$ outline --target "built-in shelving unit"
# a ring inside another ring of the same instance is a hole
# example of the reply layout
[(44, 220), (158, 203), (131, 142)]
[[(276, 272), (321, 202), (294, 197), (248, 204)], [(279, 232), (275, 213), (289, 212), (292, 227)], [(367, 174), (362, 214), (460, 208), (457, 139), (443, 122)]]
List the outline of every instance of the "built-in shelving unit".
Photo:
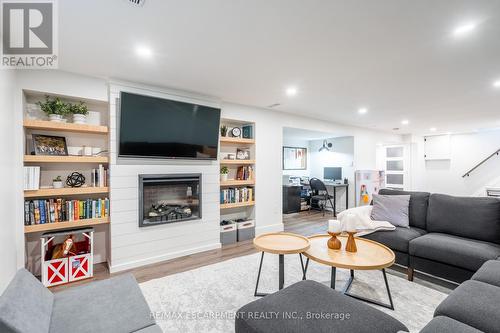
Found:
[(25, 226), (24, 228), (25, 234), (31, 233), (52, 231), (59, 230), (75, 228), (83, 227), (87, 227), (102, 224), (109, 224), (109, 217), (105, 217), (107, 218), (85, 219), (75, 221), (61, 222), (50, 223), (34, 225)]
[[(66, 96), (49, 92), (23, 90), (23, 109), (24, 119), (22, 124), (24, 139), (24, 152), (23, 160), (25, 166), (40, 166), (40, 187), (36, 190), (24, 190), (24, 199), (30, 205), (36, 201), (39, 205), (42, 201), (53, 199), (57, 204), (57, 199), (68, 200), (93, 200), (109, 198), (109, 190), (108, 186), (96, 187), (91, 186), (91, 178), (92, 169), (98, 169), (101, 165), (108, 169), (109, 159), (105, 152), (109, 150), (110, 135), (109, 124), (109, 102), (102, 100), (96, 100), (75, 96)], [(107, 217), (24, 225), (26, 259), (25, 260), (26, 268), (36, 270), (33, 265), (39, 265), (39, 259), (40, 237), (42, 233), (84, 227), (94, 227), (98, 237), (96, 237), (97, 247), (105, 249), (108, 247), (110, 217), (108, 212)], [(65, 122), (50, 122), (35, 103), (45, 100), (45, 95), (61, 98), (64, 102), (77, 103), (81, 101), (87, 105), (90, 112), (87, 118), (87, 124), (74, 124), (70, 116)], [(69, 150), (76, 151), (80, 150), (80, 155), (56, 156), (34, 155), (32, 135), (36, 134), (64, 137)], [(67, 176), (73, 172), (82, 173), (86, 179), (84, 186), (71, 188), (72, 187), (55, 188), (51, 186), (54, 178), (61, 176), (64, 185)], [(83, 156), (85, 146), (95, 148), (102, 153), (89, 156)], [(25, 221), (18, 221), (15, 223), (23, 223)]]
[[(228, 128), (228, 136), (220, 136), (220, 166), (229, 168), (228, 179), (220, 182), (221, 197), (223, 197), (222, 191), (231, 190), (246, 191), (252, 193), (249, 201), (230, 203), (224, 203), (222, 199), (220, 205), (221, 213), (221, 220), (241, 219), (243, 218), (253, 220), (255, 219), (255, 201), (256, 189), (255, 169), (256, 165), (255, 146), (256, 141), (255, 136), (255, 123), (238, 120), (226, 119), (222, 119), (220, 123)], [(249, 159), (238, 159), (237, 152), (242, 149), (248, 151), (249, 155)], [(241, 137), (233, 137), (229, 134), (234, 127), (240, 128), (242, 133)], [(242, 177), (238, 173), (238, 169), (251, 170), (250, 177)], [(244, 133), (243, 128), (251, 129), (245, 133), (245, 138), (243, 137)], [(237, 179), (239, 178), (247, 178), (245, 179)]]

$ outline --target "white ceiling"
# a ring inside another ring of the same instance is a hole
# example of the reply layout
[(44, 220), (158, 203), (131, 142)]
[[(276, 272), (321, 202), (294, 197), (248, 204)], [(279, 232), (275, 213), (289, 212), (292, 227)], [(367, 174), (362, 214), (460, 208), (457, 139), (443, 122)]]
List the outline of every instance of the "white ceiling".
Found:
[(304, 141), (321, 140), (339, 137), (341, 136), (335, 134), (309, 130), (305, 129), (298, 128), (284, 127), (283, 130), (283, 139), (285, 143), (287, 140)]
[[(391, 131), (395, 127), (401, 127), (400, 133), (426, 133), (430, 127), (437, 127), (439, 132), (458, 131), (500, 127), (500, 89), (492, 89), (492, 82), (500, 77), (500, 0), (494, 0), (306, 0), (146, 0), (144, 7), (136, 7), (123, 0), (102, 0), (59, 1), (59, 56), (61, 69), (93, 76), (121, 79), (188, 90), (221, 98), (226, 101), (262, 107), (279, 102), (278, 110), (349, 124)], [(450, 37), (453, 28), (471, 20), (481, 23), (471, 35), (459, 40)], [(140, 59), (133, 50), (139, 45), (151, 47), (154, 53), (151, 59)], [(289, 85), (297, 86), (298, 92), (292, 99), (283, 93)], [(365, 116), (358, 115), (357, 108), (367, 106), (370, 110)], [(408, 119), (411, 125), (401, 126), (401, 119)]]

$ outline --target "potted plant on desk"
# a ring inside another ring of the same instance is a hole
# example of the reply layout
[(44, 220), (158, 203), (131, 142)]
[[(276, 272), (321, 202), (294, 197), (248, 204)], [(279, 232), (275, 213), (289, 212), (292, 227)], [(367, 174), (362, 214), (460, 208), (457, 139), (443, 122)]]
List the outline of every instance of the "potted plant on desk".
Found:
[(40, 101), (36, 103), (41, 109), (49, 118), (50, 121), (57, 122), (63, 122), (63, 117), (69, 113), (69, 104), (65, 103), (58, 97), (51, 99), (47, 94), (45, 97), (45, 102)]
[(220, 170), (220, 178), (221, 182), (224, 182), (228, 180), (228, 176), (229, 170), (227, 166), (222, 166)]

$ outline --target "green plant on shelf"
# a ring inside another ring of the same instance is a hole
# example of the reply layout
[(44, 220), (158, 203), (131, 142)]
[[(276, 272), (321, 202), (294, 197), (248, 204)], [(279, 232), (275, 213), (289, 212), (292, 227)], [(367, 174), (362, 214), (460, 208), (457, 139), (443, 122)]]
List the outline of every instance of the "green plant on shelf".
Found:
[(224, 175), (229, 173), (229, 170), (227, 166), (222, 166), (220, 170), (220, 174), (223, 174)]
[(84, 102), (80, 101), (80, 102), (76, 104), (72, 104), (69, 106), (71, 115), (72, 114), (76, 114), (87, 115), (88, 113), (88, 108), (86, 104)]
[(227, 135), (228, 127), (226, 125), (222, 125), (220, 128), (220, 130), (221, 136), (225, 137)]
[(58, 176), (54, 178), (53, 181), (54, 182), (61, 182), (62, 180), (61, 176)]
[(45, 102), (40, 101), (36, 103), (47, 116), (54, 115), (64, 116), (70, 113), (70, 105), (64, 102), (58, 97), (51, 99), (50, 96), (46, 95), (45, 98)]

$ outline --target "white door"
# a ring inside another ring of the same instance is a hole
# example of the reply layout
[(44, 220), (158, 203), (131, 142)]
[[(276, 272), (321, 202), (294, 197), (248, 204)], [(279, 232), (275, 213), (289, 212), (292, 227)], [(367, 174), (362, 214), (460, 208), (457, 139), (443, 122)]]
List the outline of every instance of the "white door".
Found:
[(410, 180), (410, 168), (411, 164), (410, 155), (410, 145), (404, 144), (400, 145), (390, 145), (384, 146), (382, 151), (383, 157), (383, 166), (385, 173), (386, 188), (401, 190), (407, 190), (411, 187)]

